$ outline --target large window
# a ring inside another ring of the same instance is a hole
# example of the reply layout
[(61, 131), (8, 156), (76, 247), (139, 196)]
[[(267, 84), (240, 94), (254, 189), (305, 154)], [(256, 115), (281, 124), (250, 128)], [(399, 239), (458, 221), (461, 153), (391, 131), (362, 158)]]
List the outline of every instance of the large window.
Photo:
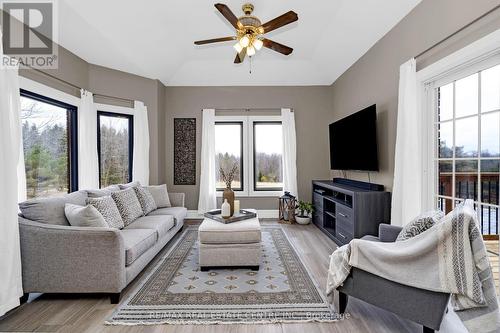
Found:
[(254, 191), (281, 191), (283, 187), (282, 150), (282, 126), (281, 122), (253, 122), (253, 133), (254, 143), (253, 147), (254, 165)]
[(236, 167), (235, 177), (231, 185), (232, 189), (236, 191), (242, 191), (243, 189), (243, 122), (217, 122), (215, 128), (216, 178), (216, 186), (219, 191), (223, 190), (226, 186), (221, 176), (220, 171), (221, 167), (227, 174), (234, 167)]
[(27, 199), (59, 196), (78, 189), (77, 162), (77, 122), (76, 107), (36, 94), (21, 89), (21, 116), (27, 190)]
[(273, 196), (280, 195), (283, 188), (283, 179), (282, 126), (280, 117), (269, 116), (251, 117), (217, 117), (215, 132), (216, 168), (216, 185), (218, 191), (222, 191), (225, 186), (219, 171), (221, 166), (226, 172), (236, 165), (237, 172), (231, 188), (240, 196)]
[(500, 155), (500, 64), (458, 79), (437, 88), (437, 123), (438, 142), (437, 157), (438, 179), (437, 199), (438, 207), (448, 213), (456, 204), (464, 199), (474, 199), (479, 212), (482, 231), (484, 235), (498, 234)]
[(98, 141), (99, 163), (99, 171), (100, 187), (103, 188), (115, 184), (120, 184), (129, 182), (132, 178), (132, 163), (133, 141), (133, 117), (129, 115), (106, 112), (98, 112)]

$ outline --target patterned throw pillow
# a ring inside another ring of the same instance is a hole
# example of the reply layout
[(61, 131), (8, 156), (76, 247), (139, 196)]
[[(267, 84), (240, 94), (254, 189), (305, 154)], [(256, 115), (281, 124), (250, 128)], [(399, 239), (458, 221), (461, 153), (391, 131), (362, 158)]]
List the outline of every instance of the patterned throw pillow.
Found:
[(151, 194), (148, 190), (141, 186), (135, 186), (137, 187), (133, 187), (137, 196), (138, 199), (141, 205), (144, 215), (146, 215), (153, 211), (157, 209), (157, 206), (152, 195)]
[(107, 224), (112, 228), (122, 229), (124, 226), (124, 222), (122, 218), (115, 202), (110, 196), (103, 196), (105, 197), (93, 198), (87, 198), (87, 204), (94, 206), (102, 215)]
[(444, 217), (444, 213), (439, 210), (436, 210), (423, 213), (414, 219), (409, 223), (405, 226), (403, 228), (397, 237), (396, 241), (401, 241), (409, 239), (425, 231), (433, 226), (437, 223)]
[(133, 188), (127, 188), (129, 189), (122, 190), (112, 193), (111, 197), (112, 197), (115, 202), (118, 209), (123, 220), (125, 226), (129, 225), (138, 218), (144, 215), (141, 205), (137, 197)]

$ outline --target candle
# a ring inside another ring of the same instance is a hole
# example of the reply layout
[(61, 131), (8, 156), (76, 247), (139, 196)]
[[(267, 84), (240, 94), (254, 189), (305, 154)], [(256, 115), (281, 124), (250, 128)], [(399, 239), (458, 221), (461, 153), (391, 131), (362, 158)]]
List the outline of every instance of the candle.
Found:
[(235, 213), (239, 213), (240, 209), (240, 201), (238, 200), (234, 200), (234, 211)]

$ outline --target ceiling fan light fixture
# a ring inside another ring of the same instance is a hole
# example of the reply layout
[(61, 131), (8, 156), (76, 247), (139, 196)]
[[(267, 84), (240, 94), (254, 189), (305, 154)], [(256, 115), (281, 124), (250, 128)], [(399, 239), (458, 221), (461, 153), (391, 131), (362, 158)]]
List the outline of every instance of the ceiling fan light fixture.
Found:
[(250, 55), (250, 57), (254, 55), (255, 55), (256, 51), (254, 47), (252, 46), (248, 46), (247, 49), (247, 53), (249, 57)]
[(233, 46), (237, 53), (240, 53), (243, 49), (243, 48), (240, 43), (241, 42), (237, 42), (237, 43), (233, 45)]
[(252, 44), (252, 45), (256, 50), (260, 50), (262, 48), (263, 44), (262, 40), (255, 38)]
[(239, 42), (240, 44), (243, 48), (248, 46), (250, 43), (250, 38), (246, 35), (242, 37)]

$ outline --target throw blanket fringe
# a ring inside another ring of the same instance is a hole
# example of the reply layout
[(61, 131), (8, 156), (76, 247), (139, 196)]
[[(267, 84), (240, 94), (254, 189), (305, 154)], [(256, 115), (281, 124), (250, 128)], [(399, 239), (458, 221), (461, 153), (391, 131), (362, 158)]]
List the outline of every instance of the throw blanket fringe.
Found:
[(475, 212), (472, 200), (467, 200), (464, 204), (457, 207), (437, 224), (428, 230), (408, 240), (391, 243), (386, 243), (355, 239), (348, 245), (342, 246), (331, 255), (326, 294), (330, 294), (341, 285), (348, 276), (352, 266), (384, 278), (404, 285), (439, 292), (450, 293), (453, 308), (468, 330), (475, 333), (500, 332), (500, 316), (492, 272), (487, 253), (478, 225), (477, 213)]

